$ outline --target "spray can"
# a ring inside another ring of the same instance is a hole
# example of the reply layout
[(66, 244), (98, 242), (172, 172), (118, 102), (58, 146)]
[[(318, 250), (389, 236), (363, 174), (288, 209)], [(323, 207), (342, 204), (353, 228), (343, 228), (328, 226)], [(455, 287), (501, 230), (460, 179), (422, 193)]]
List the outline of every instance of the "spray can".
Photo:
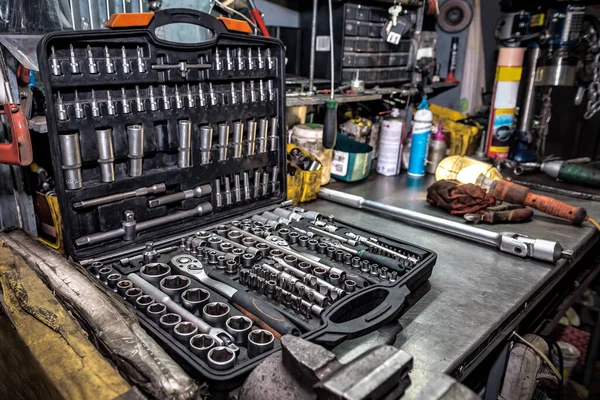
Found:
[(447, 76), (444, 83), (460, 83), (456, 78), (457, 59), (458, 55), (459, 37), (453, 37), (451, 44), (450, 56), (448, 66), (448, 71)]
[(432, 134), (429, 147), (427, 170), (427, 174), (435, 174), (438, 165), (446, 156), (446, 152), (447, 148), (441, 122), (438, 126), (437, 134)]
[(516, 108), (525, 50), (524, 48), (501, 48), (499, 54), (490, 118), (488, 126), (488, 144), (487, 153), (488, 157), (495, 159), (507, 159), (510, 147), (510, 140), (513, 130)]
[(382, 123), (381, 126), (379, 141), (379, 156), (377, 166), (377, 172), (382, 175), (389, 176), (399, 175), (401, 168), (401, 157), (405, 122), (402, 117), (402, 111), (395, 107)]
[(429, 108), (427, 99), (423, 99), (414, 117), (413, 121), (412, 140), (409, 164), (408, 173), (409, 176), (418, 177), (424, 176), (426, 171), (426, 164), (429, 142), (433, 120), (433, 115)]

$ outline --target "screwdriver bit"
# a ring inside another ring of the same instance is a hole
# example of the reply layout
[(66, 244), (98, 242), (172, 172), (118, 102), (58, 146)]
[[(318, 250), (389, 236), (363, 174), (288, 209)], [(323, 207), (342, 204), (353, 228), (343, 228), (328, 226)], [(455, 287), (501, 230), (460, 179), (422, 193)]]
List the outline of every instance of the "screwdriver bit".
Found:
[(116, 113), (115, 103), (113, 102), (111, 92), (110, 90), (107, 90), (107, 111), (109, 116), (114, 116)]
[(199, 99), (199, 103), (201, 107), (205, 107), (206, 105), (206, 101), (201, 82), (200, 84), (199, 82), (198, 87), (199, 93), (198, 91)]
[(136, 108), (137, 112), (141, 112), (145, 111), (145, 102), (141, 97), (140, 91), (138, 86), (136, 84), (135, 88), (135, 92), (136, 96), (135, 100), (136, 104)]
[(235, 83), (231, 82), (230, 87), (230, 104), (233, 105), (237, 104), (238, 103), (237, 94), (235, 87)]
[(215, 68), (217, 71), (221, 71), (222, 69), (222, 64), (218, 48), (216, 48), (215, 51)]
[(249, 46), (247, 53), (248, 63), (248, 70), (254, 70), (254, 61), (252, 57), (252, 50)]
[(188, 107), (191, 108), (195, 108), (196, 104), (195, 99), (192, 88), (189, 83), (186, 87), (187, 88), (186, 97), (187, 95)]
[(175, 88), (175, 94), (176, 108), (179, 109), (183, 109), (184, 105), (182, 97), (180, 95), (178, 85), (176, 85)]
[(265, 68), (264, 60), (262, 56), (260, 48), (257, 49), (258, 68), (259, 69), (261, 70)]
[(137, 49), (137, 60), (138, 72), (141, 73), (145, 73), (146, 71), (146, 65), (143, 56), (143, 50), (142, 48), (138, 46)]
[(58, 118), (61, 122), (68, 119), (68, 111), (66, 107), (63, 102), (63, 99), (60, 93), (61, 92), (57, 92), (57, 104)]
[(266, 101), (266, 97), (265, 92), (263, 80), (259, 80), (259, 98), (261, 103)]
[(271, 52), (269, 48), (266, 49), (267, 65), (268, 69), (270, 70), (274, 68), (274, 60), (271, 55)]
[(94, 58), (92, 52), (91, 47), (89, 44), (86, 49), (87, 58), (88, 66), (88, 70), (90, 74), (96, 74), (98, 73), (98, 69), (97, 64)]
[(128, 59), (127, 56), (126, 50), (124, 46), (123, 45), (121, 51), (122, 67), (122, 71), (124, 74), (128, 74), (131, 73), (131, 67)]
[(74, 104), (75, 116), (78, 120), (84, 118), (84, 110), (78, 96), (78, 92), (79, 91), (75, 90), (74, 99)]
[(170, 110), (171, 108), (171, 103), (170, 99), (167, 94), (167, 89), (166, 85), (161, 85), (161, 89), (163, 102), (163, 106), (164, 110)]
[(123, 113), (123, 114), (127, 114), (131, 113), (131, 109), (130, 106), (129, 101), (126, 96), (125, 88), (122, 88), (121, 91), (121, 102)]
[(92, 116), (95, 117), (99, 117), (100, 115), (100, 111), (95, 94), (95, 90), (93, 89), (91, 89), (91, 108)]
[(228, 46), (226, 49), (226, 57), (227, 69), (228, 71), (232, 71), (234, 69), (233, 64), (233, 59), (232, 61), (230, 50)]
[(241, 82), (241, 100), (242, 104), (243, 104), (247, 103), (247, 99), (246, 88), (245, 82)]
[(51, 67), (52, 75), (57, 76), (58, 76), (62, 75), (62, 71), (61, 66), (58, 60), (56, 55), (54, 46), (52, 46), (51, 49), (51, 54), (50, 58), (51, 62)]
[(114, 63), (110, 56), (108, 47), (106, 45), (104, 48), (104, 57), (106, 72), (108, 74), (113, 74), (116, 72)]
[(72, 44), (70, 44), (70, 58), (69, 56), (70, 70), (71, 74), (80, 74), (81, 72), (80, 67), (75, 55), (74, 49)]
[(149, 86), (148, 90), (149, 94), (150, 110), (153, 111), (158, 111), (158, 102), (154, 94), (154, 90), (153, 86)]
[(250, 81), (250, 100), (252, 103), (256, 103), (257, 100), (255, 88), (255, 83), (254, 81)]
[(244, 70), (244, 58), (241, 47), (238, 47), (237, 52), (238, 66), (238, 70), (240, 71)]

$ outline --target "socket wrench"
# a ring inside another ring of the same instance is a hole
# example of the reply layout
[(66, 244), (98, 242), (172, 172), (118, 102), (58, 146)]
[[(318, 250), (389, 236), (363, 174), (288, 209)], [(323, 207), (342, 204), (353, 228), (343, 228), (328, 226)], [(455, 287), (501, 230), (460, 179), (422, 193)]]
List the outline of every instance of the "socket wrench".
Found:
[[(223, 329), (214, 327), (205, 322), (171, 300), (170, 297), (140, 277), (135, 274), (130, 274), (128, 277), (134, 284), (143, 290), (143, 292), (151, 295), (159, 302), (165, 304), (169, 310), (187, 321), (194, 323), (202, 333), (210, 334), (220, 346), (225, 345), (234, 347), (237, 352), (237, 347), (233, 343), (233, 338)], [(164, 315), (161, 319), (165, 317)]]

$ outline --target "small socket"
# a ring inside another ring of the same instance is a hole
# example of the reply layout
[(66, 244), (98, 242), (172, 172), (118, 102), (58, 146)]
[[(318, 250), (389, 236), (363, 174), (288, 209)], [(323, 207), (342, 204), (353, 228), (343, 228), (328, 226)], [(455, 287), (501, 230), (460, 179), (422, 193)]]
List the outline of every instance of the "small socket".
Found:
[(230, 313), (230, 308), (227, 304), (220, 302), (214, 302), (205, 305), (202, 310), (202, 319), (210, 325), (222, 328), (224, 329), (226, 321), (229, 317)]
[(174, 337), (183, 344), (188, 345), (192, 337), (198, 333), (198, 328), (194, 323), (187, 321), (183, 321), (185, 322), (181, 322), (174, 327), (173, 332)]
[(104, 267), (104, 264), (101, 262), (93, 262), (90, 266), (90, 271), (93, 275), (98, 276), (99, 270)]
[(182, 303), (184, 307), (189, 311), (195, 314), (203, 308), (209, 302), (210, 298), (210, 292), (204, 289), (200, 288), (191, 288), (184, 291), (181, 296)]
[(346, 280), (344, 283), (344, 289), (347, 293), (351, 293), (355, 291), (357, 285), (355, 281), (351, 280)]
[(245, 346), (247, 342), (248, 336), (251, 330), (253, 323), (248, 317), (244, 316), (231, 316), (226, 322), (226, 330), (234, 339), (235, 344), (241, 345)]
[(168, 313), (160, 317), (159, 322), (159, 326), (163, 329), (168, 332), (172, 332), (175, 326), (182, 322), (182, 317), (177, 314), (172, 313)]
[(312, 266), (310, 263), (306, 262), (301, 262), (299, 263), (298, 264), (298, 269), (306, 273), (311, 273), (312, 271)]
[(231, 349), (227, 347), (215, 347), (209, 351), (207, 357), (207, 362), (210, 367), (216, 370), (227, 370), (233, 368), (235, 364), (236, 357), (235, 352)]
[(158, 322), (161, 317), (167, 313), (167, 308), (164, 304), (160, 303), (153, 303), (148, 306), (146, 312), (147, 316), (154, 322)]
[(215, 347), (216, 343), (214, 338), (207, 334), (197, 334), (190, 339), (190, 348), (193, 353), (202, 359), (206, 360), (208, 353), (211, 349)]
[(318, 267), (316, 268), (314, 268), (313, 273), (315, 276), (321, 279), (325, 279), (326, 277), (327, 271), (324, 269), (326, 268)]
[(143, 293), (141, 289), (137, 288), (131, 288), (125, 291), (125, 299), (131, 304), (135, 306), (137, 298), (140, 297)]
[(330, 273), (328, 277), (328, 281), (333, 285), (337, 287), (339, 286), (341, 281), (341, 277), (339, 274), (335, 273)]
[(120, 280), (122, 280), (122, 276), (120, 274), (116, 273), (113, 273), (107, 276), (107, 283), (110, 288), (115, 289), (116, 289), (117, 285)]
[(107, 277), (113, 273), (113, 269), (110, 267), (103, 267), (98, 272), (100, 280), (104, 282), (107, 282)]
[(129, 289), (133, 288), (133, 283), (129, 280), (124, 279), (118, 282), (116, 286), (117, 292), (119, 294), (122, 296), (125, 296), (125, 294)]
[(140, 295), (136, 300), (136, 308), (141, 309), (139, 310), (145, 311), (150, 304), (154, 303), (154, 298), (148, 295)]
[(252, 358), (269, 351), (274, 348), (274, 336), (271, 332), (264, 330), (253, 330), (248, 336), (248, 356)]

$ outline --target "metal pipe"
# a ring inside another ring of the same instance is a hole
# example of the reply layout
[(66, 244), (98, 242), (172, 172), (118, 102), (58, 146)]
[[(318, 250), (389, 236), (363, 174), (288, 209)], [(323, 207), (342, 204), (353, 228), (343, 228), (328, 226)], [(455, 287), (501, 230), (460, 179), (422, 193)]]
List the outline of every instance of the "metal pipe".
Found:
[(330, 99), (334, 100), (335, 86), (335, 60), (333, 30), (333, 19), (332, 0), (328, 0), (329, 16), (329, 26), (330, 48), (330, 68), (331, 80), (330, 95)]
[(537, 67), (537, 63), (540, 53), (540, 47), (528, 48), (528, 70), (525, 91), (521, 103), (517, 128), (517, 132), (527, 133), (531, 130), (535, 109), (535, 82)]
[(310, 95), (314, 94), (313, 89), (314, 85), (315, 65), (315, 53), (317, 25), (317, 18), (318, 0), (313, 0), (312, 24), (311, 25), (311, 41), (310, 56), (309, 79), (309, 90), (308, 94)]
[(557, 242), (531, 238), (515, 233), (498, 233), (489, 231), (470, 225), (459, 223), (453, 221), (408, 210), (373, 201), (367, 200), (362, 197), (328, 189), (321, 189), (319, 193), (320, 198), (359, 209), (365, 209), (393, 216), (412, 223), (445, 233), (495, 247), (501, 251), (521, 257), (528, 257), (549, 262), (555, 262), (562, 258), (571, 258), (573, 253), (565, 249)]

